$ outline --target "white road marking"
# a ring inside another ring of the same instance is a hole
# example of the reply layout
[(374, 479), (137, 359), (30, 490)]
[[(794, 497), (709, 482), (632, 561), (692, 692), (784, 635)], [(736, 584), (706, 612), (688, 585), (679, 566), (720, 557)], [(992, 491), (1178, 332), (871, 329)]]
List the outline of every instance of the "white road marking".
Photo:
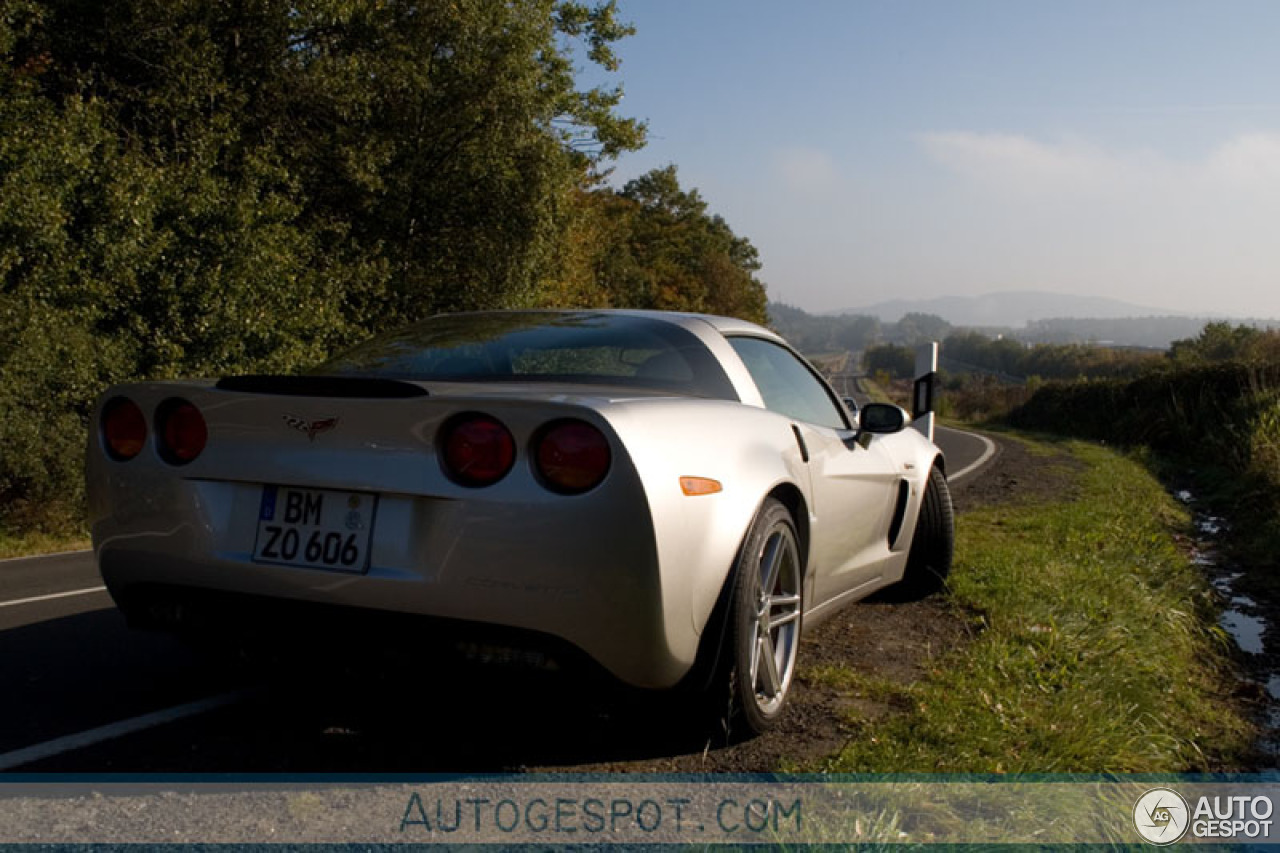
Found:
[(45, 601), (106, 591), (106, 586), (98, 586), (90, 588), (86, 588), (7, 601), (0, 601), (0, 607), (8, 607), (41, 602)]
[(6, 558), (0, 559), (0, 563), (35, 560), (56, 557), (62, 557), (75, 555), (92, 553), (92, 549), (79, 549), (74, 550), (27, 556)]
[(978, 434), (944, 427), (939, 428), (970, 436), (979, 440), (985, 445), (984, 452), (976, 461), (966, 466), (959, 471), (949, 475), (946, 480), (953, 483), (975, 472), (988, 461), (995, 453), (997, 449), (995, 443), (986, 437)]
[(240, 700), (249, 694), (242, 692), (233, 692), (212, 697), (142, 715), (5, 753), (0, 755), (0, 772), (65, 753), (81, 749), (106, 741), (227, 706)]

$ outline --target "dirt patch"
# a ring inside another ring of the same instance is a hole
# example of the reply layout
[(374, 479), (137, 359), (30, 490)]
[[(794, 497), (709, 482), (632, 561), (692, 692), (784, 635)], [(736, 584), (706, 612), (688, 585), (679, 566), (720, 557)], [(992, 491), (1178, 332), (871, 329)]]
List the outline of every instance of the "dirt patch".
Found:
[(992, 461), (977, 474), (952, 487), (953, 503), (958, 514), (982, 506), (1000, 505), (1016, 501), (1021, 503), (1070, 499), (1078, 493), (1076, 477), (1085, 467), (1084, 463), (1064, 451), (1045, 450), (1039, 446), (1033, 451), (1023, 442), (1014, 437), (987, 435), (996, 442), (997, 452)]
[[(657, 758), (580, 764), (571, 767), (573, 771), (666, 773), (725, 772), (747, 773), (786, 770), (817, 770), (857, 732), (859, 721), (879, 719), (902, 710), (894, 701), (860, 692), (830, 677), (836, 667), (864, 676), (906, 684), (926, 674), (927, 668), (937, 655), (963, 641), (968, 631), (968, 621), (943, 597), (938, 596), (922, 601), (898, 604), (871, 601), (846, 608), (804, 639), (799, 652), (800, 663), (792, 690), (788, 712), (779, 728), (762, 736), (728, 745), (715, 745), (723, 739), (715, 736), (685, 752)], [(651, 721), (663, 726), (669, 721)], [(682, 721), (670, 720), (673, 727)]]

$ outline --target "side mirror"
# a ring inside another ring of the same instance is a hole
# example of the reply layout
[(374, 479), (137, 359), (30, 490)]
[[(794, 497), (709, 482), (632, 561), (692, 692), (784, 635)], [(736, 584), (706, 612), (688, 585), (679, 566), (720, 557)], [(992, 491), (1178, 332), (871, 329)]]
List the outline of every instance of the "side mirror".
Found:
[(856, 402), (851, 396), (846, 396), (841, 398), (843, 404), (849, 413), (857, 417), (859, 410), (858, 404)]
[(877, 434), (889, 434), (898, 432), (904, 429), (907, 423), (907, 415), (904, 410), (895, 405), (880, 403), (868, 403), (860, 410), (858, 420), (860, 429), (866, 432)]

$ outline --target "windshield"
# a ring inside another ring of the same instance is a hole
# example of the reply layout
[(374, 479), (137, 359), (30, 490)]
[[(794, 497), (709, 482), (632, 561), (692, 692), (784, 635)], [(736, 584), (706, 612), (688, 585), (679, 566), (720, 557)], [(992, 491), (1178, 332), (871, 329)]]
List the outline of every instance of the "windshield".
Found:
[(587, 312), (495, 312), (439, 316), (366, 342), (310, 371), (318, 375), (349, 375), (423, 381), (501, 382), (531, 381), (632, 387), (702, 397), (737, 400), (731, 383), (713, 355), (695, 335), (673, 324), (651, 318)]

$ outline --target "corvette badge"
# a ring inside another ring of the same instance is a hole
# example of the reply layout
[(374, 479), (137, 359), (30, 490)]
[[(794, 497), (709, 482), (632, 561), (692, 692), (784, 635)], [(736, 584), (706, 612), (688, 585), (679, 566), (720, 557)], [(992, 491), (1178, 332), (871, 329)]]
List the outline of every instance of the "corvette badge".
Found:
[(336, 417), (330, 417), (310, 421), (293, 415), (285, 414), (282, 419), (292, 428), (305, 433), (313, 443), (318, 434), (335, 428), (340, 420)]

